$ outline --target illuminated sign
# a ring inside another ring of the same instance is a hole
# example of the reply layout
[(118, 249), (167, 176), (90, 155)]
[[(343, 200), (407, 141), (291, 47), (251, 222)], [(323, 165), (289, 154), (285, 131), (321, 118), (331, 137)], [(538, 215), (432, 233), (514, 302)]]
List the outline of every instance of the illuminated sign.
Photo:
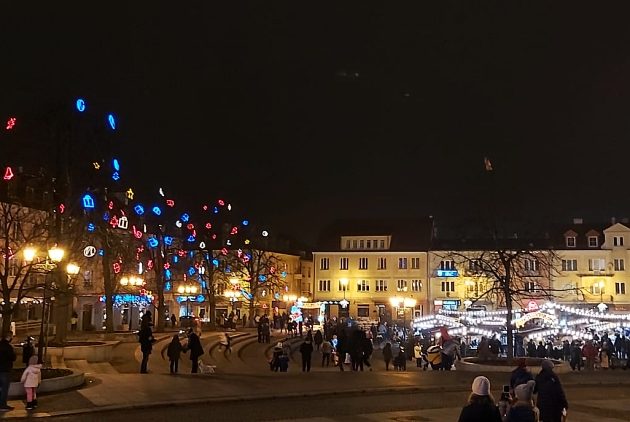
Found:
[(457, 270), (437, 270), (437, 277), (458, 277), (458, 275), (459, 275)]

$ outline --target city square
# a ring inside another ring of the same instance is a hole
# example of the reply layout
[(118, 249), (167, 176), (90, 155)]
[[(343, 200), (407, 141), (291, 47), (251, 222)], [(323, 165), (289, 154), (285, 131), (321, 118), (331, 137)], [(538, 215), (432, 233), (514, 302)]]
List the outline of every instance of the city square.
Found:
[(0, 118), (0, 419), (117, 420), (132, 418), (255, 421), (371, 421), (545, 422), (630, 420), (630, 266), (630, 197), (626, 195), (628, 134), (627, 29), (624, 10), (590, 5), (437, 3), (384, 4), (344, 1), (328, 5), (267, 3), (129, 4), (124, 7), (7, 4), (0, 37), (5, 53)]

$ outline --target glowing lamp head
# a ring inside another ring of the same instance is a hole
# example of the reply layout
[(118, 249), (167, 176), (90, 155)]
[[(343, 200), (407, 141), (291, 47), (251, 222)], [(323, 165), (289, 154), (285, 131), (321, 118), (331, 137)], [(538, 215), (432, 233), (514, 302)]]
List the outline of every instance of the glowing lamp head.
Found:
[(181, 294), (185, 293), (185, 287), (182, 285), (180, 285), (177, 290), (179, 294)]
[(347, 278), (344, 278), (340, 279), (341, 286), (342, 285), (344, 288), (348, 286), (349, 280)]
[(129, 280), (128, 277), (122, 277), (119, 281), (120, 285), (125, 286), (127, 286), (129, 284)]
[(73, 263), (68, 263), (67, 268), (66, 266), (66, 271), (68, 275), (76, 275), (79, 273), (80, 269), (80, 268), (77, 264)]
[(56, 246), (48, 250), (48, 255), (52, 262), (59, 262), (63, 259), (65, 252), (64, 250)]
[(24, 261), (29, 262), (29, 263), (33, 261), (37, 253), (37, 250), (33, 247), (25, 247), (23, 251), (23, 255)]

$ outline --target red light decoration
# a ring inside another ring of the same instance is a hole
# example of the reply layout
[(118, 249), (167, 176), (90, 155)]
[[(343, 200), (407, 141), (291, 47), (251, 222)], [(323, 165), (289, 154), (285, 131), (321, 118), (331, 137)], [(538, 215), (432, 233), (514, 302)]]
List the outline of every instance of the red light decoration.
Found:
[(63, 203), (59, 205), (58, 208), (60, 214), (63, 214), (65, 210), (65, 206)]
[(113, 201), (111, 201), (108, 203), (108, 207), (111, 211), (112, 210), (114, 206)]
[(185, 251), (183, 250), (179, 250), (178, 252), (178, 256), (181, 257), (183, 257), (185, 255)]
[(153, 268), (153, 260), (148, 260), (146, 266), (148, 270), (152, 270)]
[(166, 202), (167, 206), (172, 207), (174, 207), (175, 204), (174, 200), (170, 199), (167, 199)]
[(205, 211), (209, 210), (208, 209), (208, 206), (207, 205), (203, 205), (202, 209)]
[(219, 198), (218, 203), (220, 206), (224, 206), (225, 204), (225, 203), (221, 198), (220, 200)]
[(227, 255), (228, 254), (228, 250), (225, 248), (223, 248), (222, 247), (221, 252), (223, 255)]
[(212, 228), (212, 224), (209, 222), (205, 224), (205, 228), (207, 229), (211, 229)]
[(213, 240), (216, 240), (217, 236), (216, 234), (213, 234), (212, 237)]
[(12, 167), (6, 167), (5, 173), (3, 179), (7, 181), (12, 179), (14, 176), (13, 172), (11, 168)]
[(238, 233), (238, 229), (236, 226), (232, 228), (230, 234), (232, 235), (236, 235)]
[(109, 223), (113, 228), (115, 228), (117, 227), (119, 222), (117, 217), (115, 216), (113, 216)]
[(165, 271), (166, 270), (170, 268), (170, 263), (166, 262), (163, 267), (164, 267)]
[(187, 225), (187, 229), (189, 230), (193, 230), (194, 228), (194, 224), (190, 223)]
[(6, 130), (11, 130), (15, 127), (16, 123), (16, 118), (14, 117), (10, 117), (7, 121), (6, 126)]
[(121, 265), (117, 262), (113, 264), (113, 269), (115, 274), (116, 274), (120, 273), (121, 269)]
[(138, 239), (142, 238), (142, 234), (143, 235), (141, 231), (137, 230), (135, 226), (132, 226), (132, 231), (135, 238)]

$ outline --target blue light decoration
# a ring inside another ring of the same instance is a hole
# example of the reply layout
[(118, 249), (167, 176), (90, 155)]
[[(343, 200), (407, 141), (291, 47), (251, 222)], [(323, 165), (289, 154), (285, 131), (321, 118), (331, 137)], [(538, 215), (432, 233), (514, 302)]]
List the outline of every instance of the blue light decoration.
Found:
[(147, 243), (150, 248), (155, 248), (157, 247), (159, 243), (157, 239), (155, 238), (150, 238), (147, 242)]
[(285, 277), (286, 279), (287, 273), (286, 271), (282, 271), (281, 274), (281, 275), (284, 279)]
[(246, 219), (242, 221), (242, 225), (244, 226), (248, 226), (249, 222), (247, 219)]
[(86, 103), (84, 99), (80, 98), (78, 99), (77, 99), (75, 103), (76, 109), (80, 112), (84, 112), (86, 108)]
[(165, 236), (164, 239), (164, 244), (168, 246), (171, 246), (173, 242), (173, 238), (170, 236)]
[(207, 286), (207, 285), (205, 281), (201, 281), (201, 286), (204, 290)]
[(152, 209), (152, 211), (155, 215), (160, 216), (162, 212), (160, 208), (158, 206), (154, 206)]
[(109, 222), (110, 218), (109, 212), (105, 212), (103, 215), (103, 220)]
[(196, 301), (200, 303), (201, 303), (205, 301), (205, 296), (201, 294), (199, 294), (198, 296), (197, 294)]
[[(113, 297), (114, 306), (118, 307), (127, 304), (142, 305), (146, 306), (150, 305), (152, 301), (150, 296), (146, 295), (122, 294), (118, 294)], [(106, 299), (105, 295), (103, 295), (98, 298), (100, 302), (104, 303)]]
[(104, 249), (99, 249), (98, 251), (98, 255), (100, 256), (104, 256)]
[(120, 178), (119, 172), (115, 171), (112, 175), (112, 179), (115, 181), (118, 181)]
[(259, 277), (258, 278), (260, 282), (263, 282), (267, 280), (267, 279), (266, 275), (259, 275)]
[(83, 198), (82, 197), (83, 205), (84, 209), (93, 209), (95, 206), (93, 197), (89, 194), (85, 194)]
[(87, 227), (87, 231), (90, 232), (94, 232), (95, 230), (95, 225), (92, 223), (88, 223)]
[(191, 250), (188, 254), (190, 258), (193, 258), (194, 256), (194, 251)]
[(172, 271), (171, 273), (170, 269), (166, 269), (164, 272), (164, 276), (166, 280), (170, 280), (172, 277)]
[(188, 275), (191, 276), (195, 275), (196, 271), (196, 270), (193, 266), (189, 267), (188, 271)]
[(212, 262), (213, 266), (217, 267), (219, 266), (219, 262), (218, 259), (213, 259)]
[(118, 159), (114, 158), (112, 162), (113, 167), (116, 172), (120, 171), (120, 165)]
[(172, 259), (173, 263), (178, 263), (179, 261), (179, 257), (176, 255), (174, 255)]
[(195, 242), (195, 238), (192, 234), (188, 237), (187, 241), (193, 243), (191, 242)]
[(143, 206), (139, 204), (134, 207), (134, 209), (135, 213), (140, 216), (141, 215), (143, 215), (145, 211)]
[(216, 205), (213, 209), (213, 211), (216, 215), (219, 211), (218, 206), (217, 208)]
[(108, 114), (107, 119), (109, 125), (112, 130), (116, 130), (116, 120), (113, 114)]
[(458, 277), (458, 271), (456, 270), (437, 270), (437, 277), (443, 277), (447, 278), (454, 277)]
[(172, 285), (170, 281), (166, 281), (168, 282), (165, 282), (165, 291), (171, 291)]
[(184, 213), (180, 218), (181, 221), (185, 223), (189, 221), (190, 217), (187, 213)]
[(247, 300), (251, 300), (253, 296), (248, 292), (242, 289), (241, 292), (241, 293)]

